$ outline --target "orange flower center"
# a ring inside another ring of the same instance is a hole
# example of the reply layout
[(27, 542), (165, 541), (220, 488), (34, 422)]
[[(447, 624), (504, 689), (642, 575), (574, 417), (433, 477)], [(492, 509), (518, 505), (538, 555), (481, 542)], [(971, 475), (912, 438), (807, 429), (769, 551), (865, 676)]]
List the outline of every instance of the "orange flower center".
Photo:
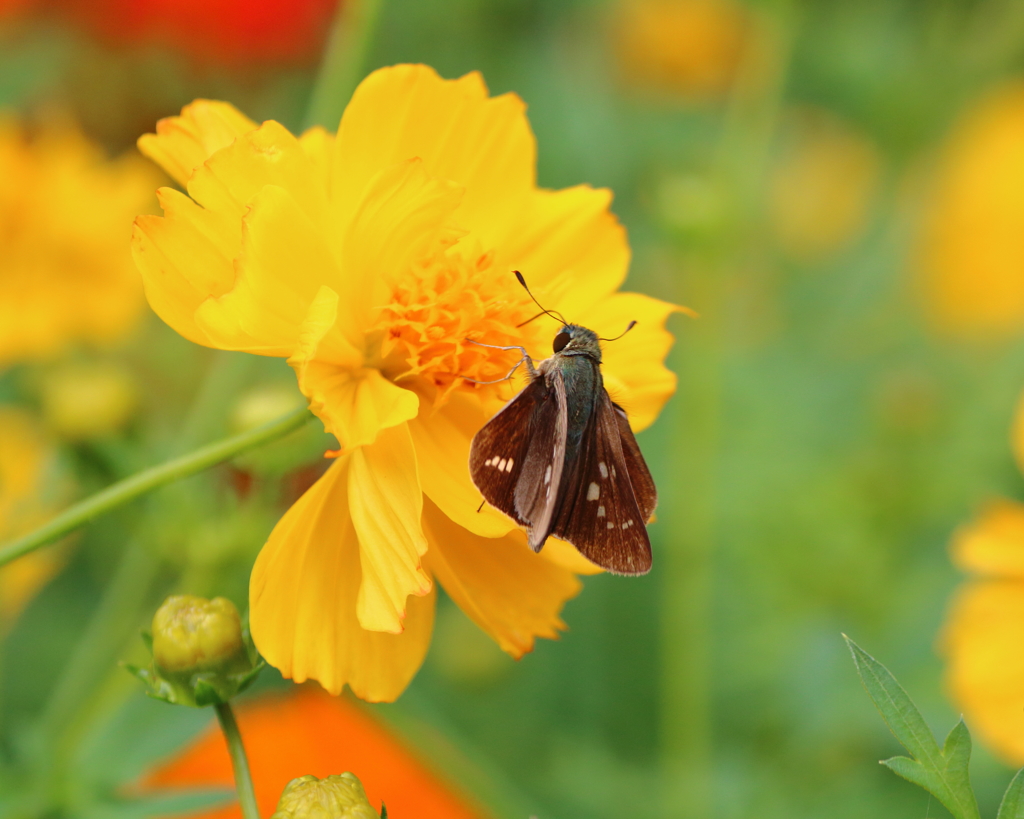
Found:
[(414, 273), (393, 288), (391, 303), (384, 308), (378, 329), (383, 331), (381, 354), (383, 373), (394, 382), (419, 376), (437, 388), (439, 397), (460, 386), (488, 389), (469, 381), (489, 382), (504, 378), (522, 355), (516, 350), (505, 351), (481, 346), (473, 341), (497, 347), (523, 346), (532, 352), (543, 350), (544, 331), (539, 322), (517, 327), (538, 313), (537, 309), (509, 271), (494, 269), (492, 253), (485, 253), (473, 260), (451, 253), (438, 255), (420, 264)]

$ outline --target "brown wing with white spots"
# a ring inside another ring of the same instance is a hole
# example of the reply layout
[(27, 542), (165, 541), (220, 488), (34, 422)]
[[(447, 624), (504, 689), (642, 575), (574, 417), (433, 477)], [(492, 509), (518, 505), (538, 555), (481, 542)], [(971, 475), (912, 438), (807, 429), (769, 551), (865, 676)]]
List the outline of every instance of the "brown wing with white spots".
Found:
[(546, 371), (537, 381), (544, 380), (548, 388), (543, 401), (537, 407), (531, 420), (530, 439), (522, 472), (515, 486), (514, 501), (518, 519), (528, 521), (528, 542), (535, 551), (539, 551), (550, 533), (563, 481), (568, 421), (566, 391), (561, 371), (556, 367)]
[[(630, 446), (636, 448), (635, 440), (624, 442), (617, 409), (604, 391), (584, 436), (576, 474), (567, 477), (567, 486), (575, 487), (574, 497), (565, 497), (551, 533), (569, 542), (591, 561), (612, 573), (638, 576), (648, 572), (652, 564), (651, 548), (646, 526), (649, 515), (645, 510), (649, 503), (653, 512), (654, 492), (645, 494), (644, 509), (639, 504), (631, 480), (631, 462), (635, 462)], [(642, 493), (645, 480), (653, 484), (644, 464), (638, 480)]]
[(547, 386), (542, 376), (533, 380), (483, 427), (476, 434), (471, 444), (469, 463), (471, 478), (487, 502), (524, 526), (530, 522), (516, 511), (515, 495), (516, 487), (523, 474), (532, 437), (537, 427), (537, 414), (547, 407), (555, 408), (556, 400), (552, 390)]
[(653, 479), (634, 436), (625, 411), (620, 406), (612, 404), (617, 420), (624, 457), (632, 488), (645, 523), (650, 522), (657, 504), (657, 491)]

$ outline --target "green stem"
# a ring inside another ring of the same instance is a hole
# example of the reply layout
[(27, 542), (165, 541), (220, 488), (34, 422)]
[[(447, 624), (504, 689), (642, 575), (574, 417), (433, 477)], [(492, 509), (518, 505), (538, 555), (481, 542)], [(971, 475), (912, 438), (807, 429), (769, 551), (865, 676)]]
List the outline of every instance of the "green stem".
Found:
[(299, 428), (311, 417), (306, 408), (301, 408), (265, 425), (209, 445), (155, 467), (142, 471), (107, 488), (71, 507), (46, 524), (25, 536), (0, 547), (0, 566), (57, 540), (99, 516), (127, 503), (161, 486), (195, 474), (232, 458), (246, 451), (278, 439)]
[(244, 819), (260, 819), (251, 775), (241, 735), (231, 707), (229, 703), (221, 703), (214, 706), (220, 726), (226, 739), (231, 758), (239, 801)]
[(306, 118), (305, 127), (320, 125), (330, 129), (337, 128), (344, 109), (358, 84), (366, 73), (366, 65), (369, 48), (377, 27), (383, 0), (346, 0), (339, 5), (319, 74), (311, 96)]

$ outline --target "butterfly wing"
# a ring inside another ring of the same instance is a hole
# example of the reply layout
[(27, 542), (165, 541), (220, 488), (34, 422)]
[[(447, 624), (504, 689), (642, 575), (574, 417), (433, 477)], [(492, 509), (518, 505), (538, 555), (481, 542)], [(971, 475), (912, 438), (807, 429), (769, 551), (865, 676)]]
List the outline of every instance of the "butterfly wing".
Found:
[[(652, 566), (652, 552), (646, 526), (656, 498), (653, 482), (622, 412), (611, 401), (606, 391), (602, 389), (595, 411), (585, 432), (580, 455), (573, 475), (568, 478), (566, 486), (573, 488), (573, 495), (564, 497), (551, 533), (570, 543), (592, 562), (613, 573), (628, 575), (646, 574)], [(637, 484), (643, 503), (642, 508), (631, 479), (634, 473), (637, 477)], [(624, 441), (623, 422), (629, 437)]]
[(530, 440), (523, 469), (515, 486), (514, 501), (518, 519), (527, 520), (529, 545), (536, 551), (540, 550), (551, 531), (555, 510), (559, 504), (566, 450), (568, 419), (566, 389), (562, 373), (557, 366), (545, 370), (537, 380), (543, 380), (548, 387), (543, 401), (537, 405), (530, 422)]
[[(484, 426), (476, 434), (471, 444), (469, 464), (472, 480), (488, 502), (523, 526), (531, 526), (537, 500), (519, 496), (527, 494), (520, 487), (540, 484), (544, 477), (545, 467), (538, 459), (538, 450), (546, 440), (545, 449), (553, 450), (557, 434), (558, 396), (543, 375), (534, 379)], [(562, 423), (562, 447), (564, 451), (564, 422)]]
[(632, 488), (645, 523), (650, 522), (657, 504), (657, 491), (653, 479), (634, 436), (625, 411), (619, 405), (612, 404), (617, 420), (624, 457)]

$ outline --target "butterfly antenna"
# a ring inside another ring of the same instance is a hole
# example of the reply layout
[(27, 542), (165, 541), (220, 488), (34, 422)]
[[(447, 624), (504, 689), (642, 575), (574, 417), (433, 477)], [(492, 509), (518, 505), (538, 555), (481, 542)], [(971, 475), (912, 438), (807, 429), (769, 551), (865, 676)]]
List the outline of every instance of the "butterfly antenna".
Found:
[(523, 326), (542, 315), (546, 314), (557, 320), (561, 321), (564, 326), (570, 324), (561, 314), (556, 311), (551, 311), (544, 308), (532, 293), (527, 285), (523, 276), (518, 270), (514, 270), (513, 272), (521, 285), (534, 302), (540, 308), (541, 312), (524, 323), (516, 326)]
[(632, 320), (624, 331), (617, 336), (612, 338), (607, 339), (603, 338), (599, 338), (600, 341), (609, 342), (614, 341), (620, 339), (636, 326), (637, 322), (636, 320)]

